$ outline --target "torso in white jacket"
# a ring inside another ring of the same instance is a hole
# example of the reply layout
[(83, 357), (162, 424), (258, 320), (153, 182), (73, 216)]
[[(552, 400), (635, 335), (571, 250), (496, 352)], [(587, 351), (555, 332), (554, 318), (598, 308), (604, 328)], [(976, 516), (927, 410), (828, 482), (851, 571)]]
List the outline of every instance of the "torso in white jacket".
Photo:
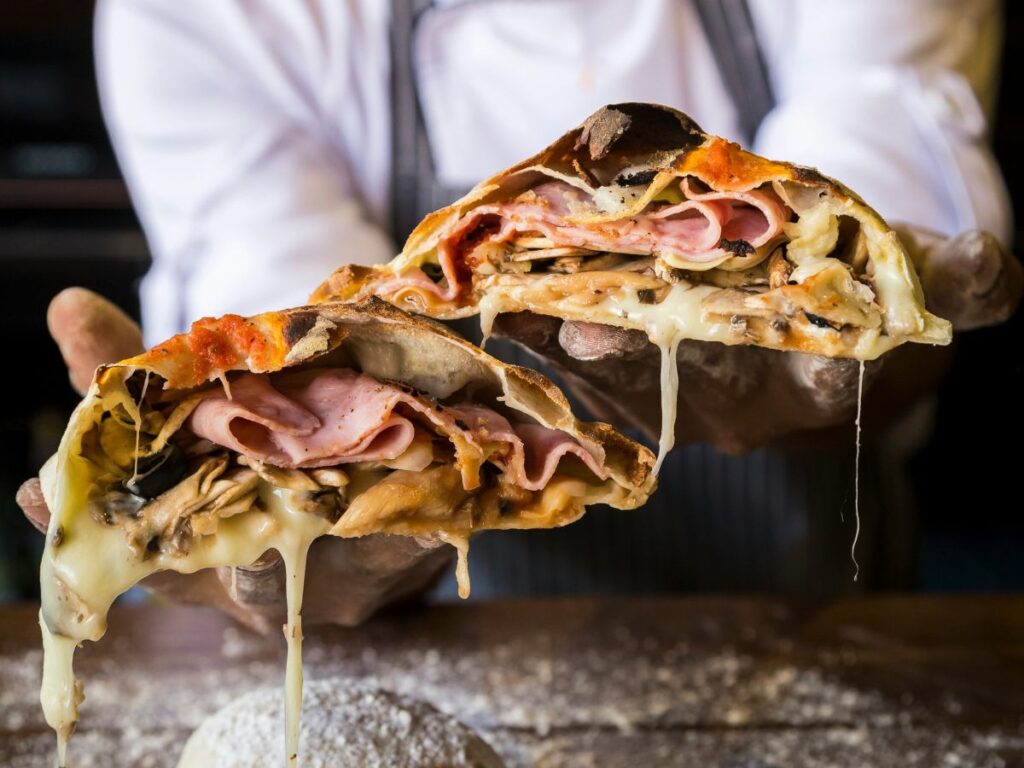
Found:
[[(386, 261), (396, 248), (385, 233), (391, 168), (389, 18), (387, 0), (104, 0), (97, 11), (97, 45), (101, 95), (114, 143), (150, 242), (155, 263), (143, 286), (144, 325), (149, 342), (165, 338), (199, 316), (235, 312), (245, 314), (301, 303), (312, 288), (338, 264)], [(778, 103), (759, 129), (753, 149), (769, 156), (813, 165), (853, 187), (886, 216), (950, 233), (979, 225), (1006, 237), (1010, 227), (1006, 191), (985, 142), (999, 41), (998, 2), (988, 0), (752, 0), (751, 6)], [(438, 175), (449, 184), (466, 186), (544, 146), (602, 104), (620, 101), (659, 101), (686, 110), (708, 131), (738, 138), (738, 122), (691, 3), (686, 0), (439, 0), (422, 17), (413, 42), (418, 86)]]

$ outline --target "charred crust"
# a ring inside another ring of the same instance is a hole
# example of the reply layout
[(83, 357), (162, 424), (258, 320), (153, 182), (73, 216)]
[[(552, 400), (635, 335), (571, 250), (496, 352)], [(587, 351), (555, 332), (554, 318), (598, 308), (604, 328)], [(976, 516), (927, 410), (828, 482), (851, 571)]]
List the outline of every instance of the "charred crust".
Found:
[(654, 179), (659, 171), (652, 169), (637, 172), (621, 174), (615, 178), (614, 183), (620, 186), (630, 186), (649, 185)]
[(628, 114), (613, 107), (605, 107), (590, 116), (582, 125), (580, 134), (574, 146), (576, 152), (586, 147), (591, 160), (598, 160), (606, 156), (611, 148), (632, 124), (632, 119)]
[(835, 330), (838, 330), (837, 326), (824, 317), (810, 313), (804, 310), (804, 314), (807, 320), (814, 325), (821, 328), (827, 328)]
[(283, 328), (283, 335), (285, 340), (290, 347), (298, 343), (314, 326), (317, 320), (318, 314), (312, 311), (299, 311), (289, 316)]
[(719, 242), (719, 247), (735, 256), (747, 256), (754, 253), (755, 249), (750, 243), (742, 239), (732, 240), (722, 238)]
[(584, 121), (574, 147), (575, 152), (586, 147), (591, 160), (599, 160), (605, 157), (613, 147), (624, 153), (640, 151), (651, 153), (679, 150), (700, 145), (704, 140), (704, 133), (697, 124), (685, 114), (663, 106), (639, 103), (623, 103), (603, 107)]
[(795, 165), (790, 167), (792, 167), (793, 179), (805, 184), (818, 186), (831, 187), (832, 185), (829, 179), (815, 169), (802, 166)]

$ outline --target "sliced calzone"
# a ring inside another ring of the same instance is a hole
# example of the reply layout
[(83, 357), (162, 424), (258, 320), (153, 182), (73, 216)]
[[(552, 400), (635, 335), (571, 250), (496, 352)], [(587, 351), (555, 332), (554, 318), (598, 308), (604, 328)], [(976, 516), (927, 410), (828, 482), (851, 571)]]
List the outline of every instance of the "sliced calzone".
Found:
[(382, 268), (342, 267), (317, 289), (312, 301), (362, 298), (372, 293), (407, 309), (446, 320), (480, 313), (486, 335), (496, 314), (525, 311), (640, 330), (663, 349), (666, 362), (681, 339), (695, 339), (870, 360), (906, 341), (947, 344), (951, 337), (950, 323), (927, 312), (915, 270), (897, 235), (872, 208), (844, 186), (811, 169), (759, 157), (722, 138), (706, 134), (687, 116), (666, 106), (623, 104), (604, 108), (537, 155), (485, 181), (456, 203), (427, 216), (411, 234), (401, 254)]
[(319, 536), (356, 537), (374, 533), (439, 536), (458, 548), (460, 592), (469, 591), (465, 557), (469, 535), (487, 529), (549, 528), (574, 522), (592, 502), (627, 510), (642, 505), (654, 488), (652, 453), (607, 426), (577, 421), (560, 389), (534, 371), (504, 364), (434, 322), (412, 317), (375, 298), (361, 305), (326, 304), (245, 318), (234, 316), (198, 321), (190, 330), (137, 357), (99, 369), (90, 390), (73, 415), (58, 452), (41, 474), (51, 517), (41, 572), (42, 624), (46, 654), (42, 701), (48, 721), (65, 741), (76, 720), (81, 691), (71, 672), (71, 656), (77, 643), (102, 637), (112, 600), (148, 575), (158, 571), (193, 572), (210, 566), (247, 566), (271, 548), (280, 551), (288, 572), (291, 724), (297, 714), (299, 618), (305, 550)]

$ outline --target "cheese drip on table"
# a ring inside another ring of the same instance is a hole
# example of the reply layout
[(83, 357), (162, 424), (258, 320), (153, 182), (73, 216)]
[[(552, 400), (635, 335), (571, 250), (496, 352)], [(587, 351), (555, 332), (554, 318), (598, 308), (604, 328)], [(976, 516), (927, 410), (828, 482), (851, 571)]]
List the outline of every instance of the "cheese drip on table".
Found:
[(303, 684), (301, 607), (303, 599), (306, 564), (308, 550), (313, 541), (326, 533), (332, 525), (324, 518), (297, 510), (290, 505), (288, 497), (292, 492), (273, 489), (262, 494), (267, 507), (285, 522), (275, 546), (285, 563), (286, 584), (287, 623), (284, 629), (287, 645), (285, 692), (285, 728), (286, 762), (288, 766), (297, 765), (298, 753), (298, 743)]

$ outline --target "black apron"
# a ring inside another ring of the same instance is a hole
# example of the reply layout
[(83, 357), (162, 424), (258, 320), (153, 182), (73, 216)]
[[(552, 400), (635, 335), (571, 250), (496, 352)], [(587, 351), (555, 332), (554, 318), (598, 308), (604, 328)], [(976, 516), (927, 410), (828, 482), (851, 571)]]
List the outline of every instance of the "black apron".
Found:
[[(854, 533), (854, 434), (845, 444), (801, 453), (763, 449), (742, 457), (728, 457), (705, 445), (677, 446), (664, 463), (657, 492), (643, 509), (624, 512), (596, 506), (579, 522), (557, 530), (484, 532), (471, 540), (470, 566), (474, 598), (562, 594), (669, 593), (689, 591), (775, 592), (818, 595), (854, 592), (869, 586), (908, 588), (913, 582), (914, 503), (901, 466), (870, 445), (862, 453), (860, 482), (861, 532), (857, 550), (861, 577), (854, 583), (850, 549)], [(437, 179), (422, 111), (419, 104), (412, 55), (417, 18), (432, 5), (430, 0), (392, 0), (392, 104), (393, 126), (392, 233), (399, 244), (424, 215), (453, 201), (469, 190), (446, 187)], [(773, 103), (768, 78), (746, 0), (693, 0), (727, 88), (740, 110), (742, 128), (748, 143)], [(539, 368), (539, 362), (513, 344), (491, 342), (487, 350), (506, 360)], [(434, 596), (444, 600), (456, 596), (453, 577), (442, 582)], [(460, 331), (480, 341), (475, 320), (458, 326)], [(574, 403), (578, 415), (586, 417), (585, 409)]]

